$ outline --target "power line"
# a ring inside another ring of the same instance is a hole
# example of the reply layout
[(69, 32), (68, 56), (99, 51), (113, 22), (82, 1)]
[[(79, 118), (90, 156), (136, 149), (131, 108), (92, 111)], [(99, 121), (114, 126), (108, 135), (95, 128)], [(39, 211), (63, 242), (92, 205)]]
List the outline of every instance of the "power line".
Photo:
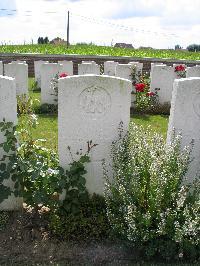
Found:
[[(92, 17), (84, 16), (70, 11), (71, 16), (73, 17), (77, 17), (83, 21), (107, 26), (130, 32), (135, 32), (139, 33), (148, 34), (161, 35), (167, 37), (180, 37), (176, 34), (172, 33), (161, 32), (148, 30), (140, 29), (130, 26), (120, 24), (98, 18), (99, 19)], [(3, 15), (11, 16), (14, 16), (18, 10), (16, 9), (12, 9), (0, 8), (0, 11), (5, 11), (9, 12), (9, 13)], [(61, 14), (61, 12), (64, 16), (66, 13), (62, 11), (44, 11), (41, 13), (50, 14)], [(29, 13), (22, 16), (26, 16), (30, 17), (33, 15), (33, 11), (31, 10), (25, 10), (24, 13)], [(15, 12), (13, 13), (10, 12)]]
[(102, 24), (108, 26), (121, 28), (122, 30), (129, 31), (137, 32), (141, 33), (141, 32), (143, 33), (159, 35), (169, 36), (178, 37), (176, 34), (172, 33), (157, 32), (148, 30), (144, 30), (136, 28), (130, 26), (126, 26), (121, 24), (117, 24), (109, 21), (101, 20), (103, 19), (98, 19), (90, 17), (88, 17), (73, 13), (70, 14), (73, 16), (74, 16), (78, 17), (83, 20), (86, 21), (92, 22), (96, 24)]

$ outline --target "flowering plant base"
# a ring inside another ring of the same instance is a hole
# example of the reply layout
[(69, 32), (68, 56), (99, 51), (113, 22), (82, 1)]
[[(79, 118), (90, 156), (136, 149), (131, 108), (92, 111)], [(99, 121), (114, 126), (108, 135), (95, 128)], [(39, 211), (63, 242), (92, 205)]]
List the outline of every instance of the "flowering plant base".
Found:
[(133, 75), (132, 73), (133, 81), (133, 85), (135, 89), (136, 90), (131, 93), (134, 94), (135, 94), (135, 101), (134, 108), (136, 111), (143, 112), (150, 112), (157, 107), (158, 103), (158, 98), (157, 89), (155, 92), (151, 92), (150, 89), (150, 79), (147, 73), (142, 75), (140, 73), (140, 75), (136, 77), (134, 70), (135, 71), (133, 68)]
[(60, 73), (61, 74), (57, 73), (53, 79), (52, 78), (51, 83), (52, 89), (54, 93), (51, 94), (54, 95), (55, 95), (55, 102), (57, 102), (58, 94), (58, 79), (60, 78), (64, 78), (68, 76), (68, 74), (64, 72)]
[(177, 65), (179, 66), (176, 66), (174, 72), (176, 72), (178, 77), (183, 78), (187, 77), (186, 76), (186, 71), (185, 66), (181, 65)]

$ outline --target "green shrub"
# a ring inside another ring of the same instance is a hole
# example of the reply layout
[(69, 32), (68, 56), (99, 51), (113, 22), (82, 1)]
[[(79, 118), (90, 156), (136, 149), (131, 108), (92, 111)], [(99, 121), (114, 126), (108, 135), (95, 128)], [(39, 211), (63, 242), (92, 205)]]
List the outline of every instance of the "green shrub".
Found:
[(150, 113), (155, 112), (159, 105), (158, 96), (158, 90), (160, 89), (156, 89), (155, 92), (151, 92), (150, 89), (150, 78), (148, 73), (146, 73), (136, 72), (136, 66), (132, 66), (131, 68), (131, 72), (132, 84), (134, 86), (134, 90), (132, 92), (135, 96), (134, 108), (136, 112), (145, 113)]
[[(43, 144), (46, 140), (42, 139), (34, 139), (32, 129), (33, 129), (38, 125), (37, 116), (33, 113), (32, 102), (24, 96), (25, 97), (20, 98), (18, 106), (21, 120), (20, 126), (17, 131), (15, 126), (10, 122), (2, 121), (0, 124), (0, 131), (5, 135), (5, 140), (0, 146), (4, 149), (5, 154), (0, 162), (0, 202), (1, 202), (14, 192), (15, 196), (21, 195), (27, 204), (37, 208), (38, 204), (41, 204), (49, 208), (53, 211), (63, 205), (66, 209), (73, 210), (76, 208), (75, 201), (77, 202), (82, 196), (86, 194), (85, 179), (83, 176), (86, 173), (84, 164), (90, 161), (89, 157), (89, 153), (92, 148), (96, 146), (92, 141), (88, 141), (86, 144), (88, 148), (86, 154), (81, 155), (79, 161), (73, 161), (66, 172), (62, 167), (59, 166), (58, 156), (51, 149), (47, 149)], [(15, 183), (13, 191), (4, 185), (4, 180), (10, 178), (10, 176)], [(67, 195), (65, 200), (62, 203), (59, 199), (59, 195), (64, 189)], [(67, 196), (70, 196), (70, 198), (67, 203)], [(68, 147), (70, 155), (71, 154), (70, 147)]]
[(107, 218), (106, 211), (105, 201), (103, 197), (95, 194), (92, 196), (87, 195), (85, 199), (80, 202), (78, 211), (76, 213), (68, 212), (61, 207), (57, 212), (50, 214), (49, 218), (50, 224), (50, 228), (53, 234), (61, 238), (66, 240), (75, 239), (85, 240), (90, 239), (102, 239), (106, 238), (109, 234), (110, 226)]
[(200, 253), (199, 247), (200, 241), (200, 190), (199, 181), (194, 182), (192, 189), (190, 184), (186, 182), (185, 177), (190, 159), (190, 150), (189, 146), (182, 151), (180, 151), (181, 136), (175, 136), (171, 144), (167, 146), (162, 137), (157, 134), (153, 134), (150, 130), (145, 130), (141, 127), (131, 124), (129, 132), (125, 136), (114, 143), (112, 148), (113, 168), (113, 181), (109, 182), (106, 172), (106, 165), (104, 164), (106, 183), (105, 196), (106, 194), (107, 213), (111, 226), (115, 233), (122, 238), (129, 241), (132, 245), (140, 248), (143, 254), (150, 258), (162, 258), (170, 260), (179, 259), (197, 259)]
[(58, 110), (58, 106), (53, 104), (43, 104), (34, 108), (36, 109), (34, 110), (36, 114), (57, 114)]
[(31, 90), (34, 92), (40, 92), (41, 90), (41, 89), (38, 84), (38, 82), (34, 80), (31, 85)]

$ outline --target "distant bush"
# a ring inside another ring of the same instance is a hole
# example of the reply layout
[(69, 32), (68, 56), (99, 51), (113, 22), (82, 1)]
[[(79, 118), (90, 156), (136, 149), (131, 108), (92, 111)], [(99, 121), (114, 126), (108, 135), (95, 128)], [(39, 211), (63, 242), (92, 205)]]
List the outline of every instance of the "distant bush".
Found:
[(196, 52), (200, 51), (200, 45), (196, 44), (192, 44), (188, 46), (187, 49), (187, 50), (192, 52)]
[(88, 43), (84, 42), (79, 42), (81, 43), (76, 43), (76, 45), (81, 46), (92, 46), (90, 45), (95, 46), (97, 45), (92, 42)]
[(48, 37), (42, 38), (44, 37), (39, 37), (38, 40), (38, 44), (48, 44), (49, 42), (49, 41)]
[(176, 45), (175, 46), (175, 50), (181, 50), (183, 48), (178, 44)]

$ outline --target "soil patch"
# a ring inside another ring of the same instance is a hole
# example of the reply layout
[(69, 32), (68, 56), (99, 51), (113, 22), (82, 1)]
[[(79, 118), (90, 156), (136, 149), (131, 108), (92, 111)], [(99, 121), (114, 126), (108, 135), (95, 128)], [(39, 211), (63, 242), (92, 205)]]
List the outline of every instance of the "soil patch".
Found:
[(88, 241), (63, 241), (52, 236), (48, 230), (45, 211), (37, 213), (32, 211), (31, 209), (26, 208), (21, 212), (15, 212), (9, 213), (9, 217), (5, 223), (5, 227), (0, 229), (0, 265), (133, 265), (134, 261), (137, 256), (133, 254), (133, 250), (124, 247), (121, 243), (117, 243), (110, 240), (98, 241), (92, 240)]

